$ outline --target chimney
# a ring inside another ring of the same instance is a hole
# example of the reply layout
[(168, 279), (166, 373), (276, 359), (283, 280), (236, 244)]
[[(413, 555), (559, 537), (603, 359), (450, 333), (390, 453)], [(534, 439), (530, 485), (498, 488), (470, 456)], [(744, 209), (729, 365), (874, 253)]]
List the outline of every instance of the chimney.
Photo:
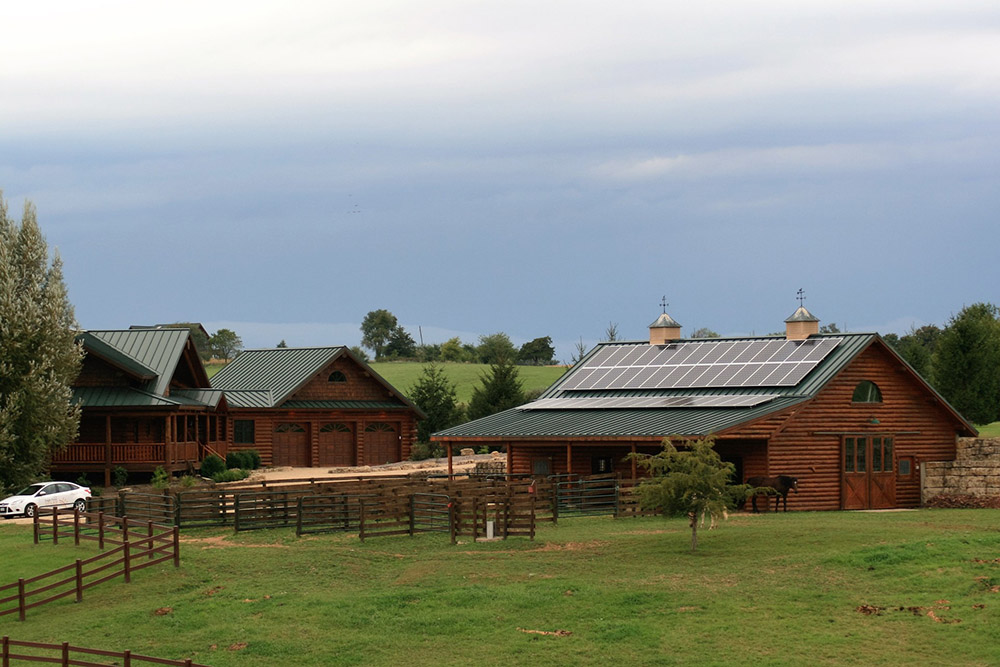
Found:
[(819, 319), (813, 315), (806, 309), (800, 305), (796, 311), (789, 317), (785, 320), (786, 326), (786, 340), (802, 340), (806, 339), (811, 335), (819, 333)]
[(680, 339), (681, 325), (664, 312), (656, 321), (649, 325), (649, 339), (651, 345), (664, 345), (672, 341)]

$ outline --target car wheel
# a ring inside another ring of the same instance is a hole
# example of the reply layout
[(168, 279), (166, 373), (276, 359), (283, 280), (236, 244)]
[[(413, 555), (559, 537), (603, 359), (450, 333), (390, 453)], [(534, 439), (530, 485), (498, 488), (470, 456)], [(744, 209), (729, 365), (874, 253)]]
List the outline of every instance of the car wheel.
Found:
[(30, 503), (24, 507), (24, 515), (26, 518), (30, 518), (34, 517), (37, 511), (37, 505)]
[(80, 512), (85, 512), (87, 508), (86, 500), (79, 498), (73, 504), (73, 509)]

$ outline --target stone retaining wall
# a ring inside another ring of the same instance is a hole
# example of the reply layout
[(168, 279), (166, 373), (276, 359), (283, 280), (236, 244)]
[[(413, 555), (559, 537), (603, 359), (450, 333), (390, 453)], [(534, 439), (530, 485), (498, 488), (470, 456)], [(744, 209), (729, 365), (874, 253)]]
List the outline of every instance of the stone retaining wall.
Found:
[(960, 438), (956, 445), (956, 460), (941, 462), (923, 462), (921, 474), (922, 489), (921, 500), (925, 504), (934, 496), (972, 496), (977, 498), (992, 497), (1000, 497), (1000, 438)]

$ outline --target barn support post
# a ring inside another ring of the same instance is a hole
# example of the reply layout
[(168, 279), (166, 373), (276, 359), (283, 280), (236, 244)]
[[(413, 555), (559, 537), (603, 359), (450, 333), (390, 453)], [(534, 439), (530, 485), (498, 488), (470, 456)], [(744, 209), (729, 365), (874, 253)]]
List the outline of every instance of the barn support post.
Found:
[(566, 449), (566, 470), (567, 474), (572, 474), (573, 470), (572, 465), (572, 444), (567, 442)]
[(636, 483), (637, 477), (637, 461), (636, 456), (637, 452), (637, 448), (635, 443), (631, 443), (631, 473), (632, 483), (633, 487)]
[(112, 458), (111, 435), (111, 416), (106, 414), (105, 421), (105, 487), (111, 487), (111, 482)]
[(448, 475), (449, 482), (454, 479), (453, 474), (453, 455), (452, 444), (449, 440), (445, 442), (445, 447), (447, 451)]
[(506, 445), (506, 466), (507, 480), (509, 481), (513, 472), (513, 463), (512, 446), (512, 442), (508, 442)]

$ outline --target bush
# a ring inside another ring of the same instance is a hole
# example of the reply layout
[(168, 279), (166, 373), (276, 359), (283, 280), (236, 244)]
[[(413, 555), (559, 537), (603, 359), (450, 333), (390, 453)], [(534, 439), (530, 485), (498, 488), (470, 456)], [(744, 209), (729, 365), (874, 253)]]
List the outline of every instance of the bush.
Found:
[(218, 472), (212, 476), (212, 480), (216, 482), (230, 482), (243, 480), (248, 477), (250, 473), (248, 470), (238, 469), (229, 469)]
[(250, 470), (260, 468), (261, 460), (259, 453), (252, 448), (247, 450), (231, 451), (226, 455), (226, 467), (230, 469), (239, 468)]
[(444, 456), (445, 452), (443, 447), (435, 443), (425, 442), (414, 442), (411, 448), (410, 459), (416, 461), (434, 458), (439, 458)]
[(123, 466), (118, 466), (114, 468), (112, 475), (114, 486), (120, 488), (126, 486), (128, 481), (128, 472)]
[(156, 489), (163, 489), (168, 487), (170, 482), (170, 475), (162, 466), (158, 466), (154, 471), (152, 476), (151, 485)]
[(227, 468), (226, 463), (222, 458), (214, 454), (211, 454), (205, 458), (202, 462), (200, 470), (200, 474), (204, 477), (214, 478), (216, 474), (226, 471)]
[(91, 487), (91, 482), (87, 477), (85, 473), (79, 476), (76, 481), (77, 484), (84, 487)]
[(184, 488), (191, 488), (195, 486), (197, 482), (196, 478), (191, 475), (186, 474), (180, 478), (180, 485)]

